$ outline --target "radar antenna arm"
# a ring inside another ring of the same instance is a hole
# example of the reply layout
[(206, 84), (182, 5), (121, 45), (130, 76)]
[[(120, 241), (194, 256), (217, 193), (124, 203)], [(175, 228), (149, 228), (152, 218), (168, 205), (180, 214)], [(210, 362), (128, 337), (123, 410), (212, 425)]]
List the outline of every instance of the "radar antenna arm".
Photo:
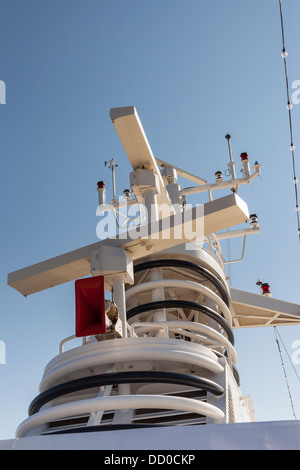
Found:
[(156, 158), (156, 160), (157, 164), (163, 168), (169, 167), (177, 171), (178, 174), (184, 178), (194, 182), (194, 183), (202, 185), (206, 185), (207, 181), (180, 168), (172, 164), (170, 164), (161, 160)]
[(164, 183), (141, 122), (135, 107), (133, 105), (128, 107), (112, 108), (110, 111), (110, 116), (133, 170), (149, 170), (153, 172), (158, 181), (157, 205), (158, 204), (162, 206), (164, 204), (170, 207), (170, 211), (173, 212), (172, 205), (168, 192)]
[(256, 177), (260, 175), (260, 170), (261, 166), (257, 162), (254, 166), (255, 172), (250, 175), (249, 177), (245, 178), (241, 178), (233, 179), (226, 181), (222, 181), (194, 187), (189, 187), (182, 189), (181, 194), (184, 195), (196, 194), (197, 193), (215, 190), (222, 189), (230, 187), (243, 185), (251, 183)]
[(249, 213), (247, 205), (240, 197), (232, 193), (217, 200), (205, 203), (200, 211), (196, 208), (187, 209), (182, 221), (182, 214), (177, 214), (168, 218), (168, 226), (163, 219), (148, 225), (142, 226), (137, 238), (135, 229), (132, 235), (130, 229), (127, 234), (109, 238), (50, 259), (8, 274), (8, 284), (22, 294), (27, 295), (38, 292), (91, 274), (91, 254), (103, 246), (122, 248), (128, 253), (133, 261), (148, 255), (183, 243), (190, 242), (194, 232), (191, 226), (195, 227), (199, 226), (204, 229), (202, 234), (195, 233), (199, 236), (204, 235), (237, 225), (249, 219)]

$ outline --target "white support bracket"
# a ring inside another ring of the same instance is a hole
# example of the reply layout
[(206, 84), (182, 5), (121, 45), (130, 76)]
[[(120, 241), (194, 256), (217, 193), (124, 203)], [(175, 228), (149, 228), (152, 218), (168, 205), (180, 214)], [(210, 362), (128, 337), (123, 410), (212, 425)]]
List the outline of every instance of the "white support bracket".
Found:
[(110, 289), (113, 285), (115, 279), (117, 278), (121, 279), (126, 283), (133, 284), (134, 280), (133, 265), (132, 259), (129, 252), (125, 251), (123, 247), (105, 245), (101, 245), (90, 252), (90, 266), (91, 274), (94, 276), (102, 275), (105, 279), (105, 289)]
[(231, 289), (231, 301), (234, 312), (233, 321), (233, 328), (261, 327), (287, 325), (300, 325), (300, 305), (291, 303), (257, 294), (242, 291), (235, 289)]
[(233, 179), (226, 181), (220, 179), (220, 181), (200, 186), (190, 187), (182, 189), (181, 194), (187, 196), (185, 195), (196, 194), (202, 192), (210, 191), (215, 190), (227, 188), (235, 188), (235, 192), (237, 187), (241, 185), (250, 184), (256, 177), (260, 175), (260, 170), (261, 166), (257, 163), (252, 167), (255, 171), (251, 175), (247, 173), (245, 178), (241, 178)]
[(134, 171), (130, 173), (130, 183), (132, 191), (136, 198), (139, 203), (144, 203), (144, 195), (146, 190), (153, 190), (157, 195), (159, 192), (159, 183), (158, 176), (153, 172), (155, 171), (139, 168)]

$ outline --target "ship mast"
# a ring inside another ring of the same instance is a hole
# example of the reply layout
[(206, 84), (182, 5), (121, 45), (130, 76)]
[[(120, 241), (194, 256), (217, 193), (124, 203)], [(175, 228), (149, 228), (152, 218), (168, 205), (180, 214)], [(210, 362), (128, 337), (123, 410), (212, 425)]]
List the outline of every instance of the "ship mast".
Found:
[[(242, 178), (237, 178), (228, 134), (230, 180), (225, 180), (218, 170), (212, 183), (164, 161), (155, 159), (135, 107), (112, 108), (110, 116), (132, 167), (130, 186), (118, 200), (116, 195), (114, 158), (109, 161), (112, 174), (113, 196), (111, 203), (106, 203), (105, 182), (99, 181), (97, 185), (100, 241), (10, 274), (7, 283), (26, 296), (71, 281), (75, 281), (75, 332), (60, 342), (58, 355), (46, 365), (40, 386), (40, 393), (29, 406), (29, 416), (18, 428), (16, 437), (155, 426), (182, 426), (253, 421), (255, 417), (251, 399), (240, 392), (236, 353), (234, 345), (234, 328), (271, 325), (300, 322), (299, 306), (278, 301), (269, 296), (267, 287), (258, 295), (231, 289), (225, 274), (225, 264), (241, 261), (244, 255), (246, 237), (260, 232), (257, 214), (249, 214), (247, 205), (237, 194), (238, 186), (250, 184), (260, 173), (261, 164), (255, 162), (251, 173), (248, 153), (241, 153)], [(243, 237), (243, 249), (240, 260), (225, 260), (222, 251), (222, 241)], [(204, 192), (208, 193), (208, 202), (193, 207), (187, 204), (187, 196)], [(123, 214), (133, 206), (145, 208), (146, 219)], [(113, 235), (100, 229), (108, 226), (110, 219), (120, 228)], [(82, 338), (81, 346), (65, 350), (65, 344), (76, 338)], [(230, 194), (217, 198), (212, 197), (213, 192), (227, 188)], [(179, 176), (193, 182), (194, 186), (180, 187)], [(250, 227), (234, 228), (250, 220)], [(117, 221), (121, 213), (126, 225)]]

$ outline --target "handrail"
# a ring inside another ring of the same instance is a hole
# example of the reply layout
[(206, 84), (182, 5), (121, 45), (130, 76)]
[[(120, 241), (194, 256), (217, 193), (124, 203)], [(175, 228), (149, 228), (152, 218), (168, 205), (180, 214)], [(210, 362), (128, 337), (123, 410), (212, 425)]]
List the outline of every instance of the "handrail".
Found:
[(209, 392), (217, 396), (223, 396), (224, 390), (222, 386), (211, 380), (196, 376), (191, 376), (187, 374), (161, 371), (127, 371), (108, 373), (84, 377), (63, 383), (46, 390), (36, 397), (30, 404), (28, 414), (30, 416), (37, 413), (44, 405), (55, 399), (60, 398), (67, 394), (92, 388), (110, 385), (130, 383), (160, 383), (182, 385), (195, 388)]
[(167, 338), (169, 337), (168, 330), (168, 326), (163, 322), (136, 322), (132, 324), (131, 323), (130, 328), (131, 336), (133, 337), (134, 335), (134, 331), (135, 327), (143, 328), (144, 327), (152, 329), (164, 329), (165, 331), (165, 338)]
[(168, 288), (182, 288), (195, 291), (204, 295), (217, 304), (219, 308), (222, 312), (228, 324), (231, 325), (232, 323), (232, 318), (231, 313), (228, 307), (222, 299), (215, 293), (210, 289), (196, 282), (188, 280), (172, 279), (162, 279), (158, 281), (151, 281), (141, 284), (139, 284), (131, 288), (126, 291), (126, 300), (128, 300), (132, 297), (136, 295), (155, 288), (157, 287)]
[(200, 311), (217, 322), (224, 330), (230, 342), (234, 345), (234, 338), (231, 327), (223, 317), (211, 309), (198, 303), (185, 300), (165, 300), (161, 301), (150, 302), (146, 304), (139, 305), (130, 309), (127, 313), (127, 321), (138, 314), (161, 308), (188, 308), (192, 310)]
[[(232, 363), (236, 365), (237, 359), (236, 351), (230, 341), (223, 335), (209, 326), (200, 323), (181, 320), (170, 320), (172, 321), (160, 322), (137, 322), (131, 325), (135, 327), (130, 331), (133, 333), (134, 328), (139, 327), (135, 334), (144, 334), (152, 329), (164, 327), (169, 331), (177, 332), (183, 336), (188, 336), (195, 339), (198, 339), (201, 345), (203, 340), (215, 342), (211, 347), (224, 347), (228, 352), (228, 359), (229, 365)], [(204, 333), (211, 338), (202, 337), (197, 333)], [(169, 337), (169, 335), (165, 337)]]
[(121, 395), (82, 400), (69, 403), (42, 410), (38, 413), (31, 416), (23, 421), (16, 431), (16, 438), (25, 437), (32, 430), (37, 427), (46, 423), (80, 414), (89, 414), (96, 411), (100, 411), (129, 409), (151, 408), (168, 409), (174, 409), (187, 412), (196, 413), (210, 417), (215, 422), (223, 422), (225, 417), (224, 412), (215, 406), (195, 399), (181, 397), (158, 395), (150, 395)]
[[(64, 344), (78, 337), (74, 334), (62, 340), (61, 341), (59, 344), (59, 354), (63, 353), (63, 348)], [(83, 337), (82, 340), (82, 344), (86, 344), (86, 337)]]
[(217, 276), (215, 275), (207, 269), (199, 265), (189, 261), (178, 259), (157, 259), (155, 260), (147, 261), (134, 266), (134, 272), (135, 274), (141, 271), (158, 267), (166, 268), (171, 267), (182, 268), (190, 270), (195, 272), (203, 276), (208, 280), (213, 283), (219, 292), (223, 300), (228, 307), (230, 305), (230, 301), (228, 293), (224, 286)]
[(242, 254), (240, 258), (239, 259), (224, 261), (224, 265), (227, 264), (231, 264), (239, 262), (243, 260), (245, 252), (245, 248), (246, 240), (247, 235), (244, 235), (243, 241)]

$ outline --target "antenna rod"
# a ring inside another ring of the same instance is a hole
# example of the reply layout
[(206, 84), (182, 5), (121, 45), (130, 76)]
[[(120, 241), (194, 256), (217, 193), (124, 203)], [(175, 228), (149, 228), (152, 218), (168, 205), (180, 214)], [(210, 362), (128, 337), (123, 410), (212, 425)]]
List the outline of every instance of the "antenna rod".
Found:
[[(117, 201), (116, 197), (116, 193), (115, 176), (115, 168), (119, 166), (118, 165), (114, 163), (114, 158), (113, 158), (109, 160), (110, 166), (108, 168), (112, 170), (112, 175), (113, 193), (113, 202), (115, 202)], [(105, 166), (107, 163), (108, 162), (105, 162)]]
[(232, 155), (230, 139), (231, 139), (231, 135), (227, 133), (225, 137), (227, 139), (229, 152), (230, 161), (228, 164), (228, 166), (230, 170), (231, 178), (232, 180), (236, 179), (235, 167), (235, 163), (233, 162)]
[(230, 163), (234, 162), (233, 161), (232, 157), (231, 146), (230, 142), (231, 136), (228, 134), (226, 134), (225, 138), (227, 139), (228, 143), (229, 153), (230, 159)]

